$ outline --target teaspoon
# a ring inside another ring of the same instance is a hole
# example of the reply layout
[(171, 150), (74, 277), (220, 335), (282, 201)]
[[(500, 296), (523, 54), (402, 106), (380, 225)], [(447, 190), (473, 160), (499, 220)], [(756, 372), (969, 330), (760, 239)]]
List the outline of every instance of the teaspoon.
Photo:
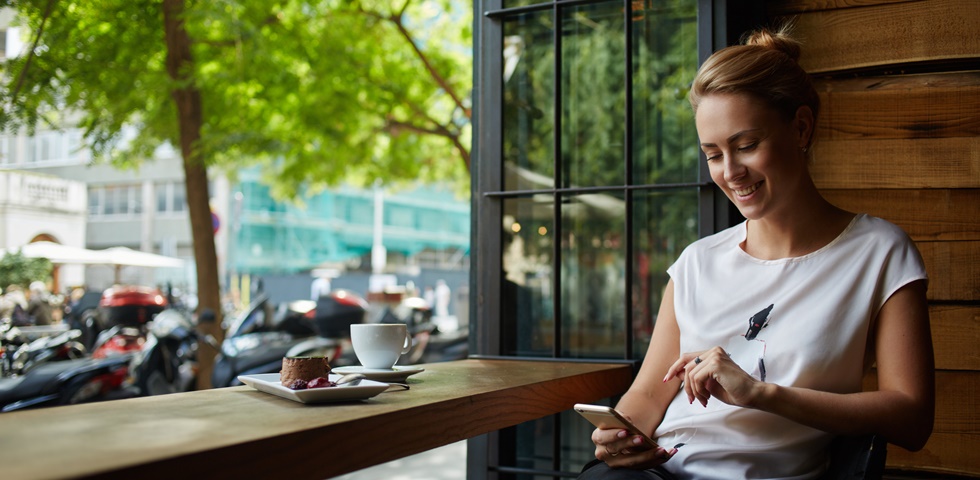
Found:
[(345, 385), (352, 386), (356, 386), (366, 377), (362, 374), (353, 373), (345, 375), (340, 378), (335, 382), (337, 386)]

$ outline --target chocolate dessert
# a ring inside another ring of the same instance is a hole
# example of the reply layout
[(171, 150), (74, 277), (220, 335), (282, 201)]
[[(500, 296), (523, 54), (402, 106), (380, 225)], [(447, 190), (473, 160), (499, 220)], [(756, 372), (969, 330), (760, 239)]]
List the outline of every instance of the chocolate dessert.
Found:
[(327, 377), (331, 370), (327, 357), (284, 357), (280, 374), (280, 380), (283, 386), (289, 387), (294, 381), (299, 380), (307, 382), (318, 377)]

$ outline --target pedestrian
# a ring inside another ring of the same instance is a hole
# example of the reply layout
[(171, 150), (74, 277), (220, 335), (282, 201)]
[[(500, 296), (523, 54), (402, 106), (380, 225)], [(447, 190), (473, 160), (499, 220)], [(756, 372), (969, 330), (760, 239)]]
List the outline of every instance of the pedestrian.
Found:
[(34, 325), (51, 325), (53, 321), (52, 309), (46, 284), (41, 281), (34, 281), (29, 285), (30, 293), (28, 304), (26, 311)]
[(435, 289), (435, 308), (434, 313), (436, 317), (445, 317), (449, 315), (449, 311), (448, 309), (451, 298), (451, 290), (443, 279), (437, 281)]

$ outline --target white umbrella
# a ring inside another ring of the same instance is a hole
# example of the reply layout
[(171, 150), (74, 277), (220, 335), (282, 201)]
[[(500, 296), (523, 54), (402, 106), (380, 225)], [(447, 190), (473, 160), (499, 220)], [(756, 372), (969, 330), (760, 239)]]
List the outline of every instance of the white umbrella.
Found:
[(184, 260), (177, 258), (146, 252), (134, 250), (126, 247), (112, 247), (103, 250), (97, 251), (105, 255), (105, 261), (99, 263), (120, 266), (127, 266), (150, 267), (164, 268), (169, 267), (178, 268), (184, 266)]
[(177, 258), (140, 251), (121, 246), (119, 247), (112, 247), (98, 251), (104, 254), (106, 259), (103, 263), (114, 266), (114, 281), (119, 284), (120, 281), (122, 267), (127, 266), (158, 268), (178, 268), (184, 266), (184, 260)]
[(126, 247), (113, 247), (101, 250), (92, 250), (44, 241), (27, 244), (18, 248), (11, 248), (0, 250), (0, 256), (7, 252), (13, 253), (18, 251), (27, 258), (46, 258), (54, 264), (110, 265), (115, 267), (115, 282), (119, 283), (121, 268), (125, 266), (156, 268), (179, 268), (184, 266), (184, 260), (172, 257), (134, 250)]
[(16, 247), (4, 249), (1, 253), (14, 253), (18, 251), (27, 258), (46, 258), (55, 264), (104, 264), (108, 263), (108, 258), (104, 252), (76, 247), (45, 241), (26, 244), (21, 247)]

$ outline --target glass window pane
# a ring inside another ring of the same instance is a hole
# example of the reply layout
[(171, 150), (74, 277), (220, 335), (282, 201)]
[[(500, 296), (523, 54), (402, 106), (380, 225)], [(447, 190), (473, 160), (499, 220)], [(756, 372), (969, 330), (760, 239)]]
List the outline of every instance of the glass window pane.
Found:
[(115, 187), (106, 187), (104, 191), (105, 204), (104, 209), (104, 213), (107, 215), (111, 215), (117, 213), (116, 202), (116, 193), (119, 189)]
[(23, 163), (23, 159), (20, 157), (21, 153), (18, 149), (18, 139), (19, 137), (15, 135), (11, 135), (8, 140), (7, 159), (9, 164)]
[(692, 112), (687, 95), (697, 69), (697, 34), (696, 5), (693, 0), (684, 0), (656, 6), (656, 12), (652, 13), (640, 2), (634, 2), (632, 39), (633, 49), (633, 184), (639, 184), (698, 182), (698, 143)]
[(561, 307), (563, 356), (579, 358), (623, 358), (625, 353), (625, 277), (626, 253), (625, 230), (625, 203), (621, 193), (591, 193), (563, 197), (562, 210), (561, 255)]
[(562, 187), (623, 185), (625, 181), (624, 147), (625, 115), (625, 45), (623, 1), (611, 1), (562, 9), (561, 135), (562, 153)]
[[(516, 467), (521, 468), (553, 471), (554, 443), (554, 418), (549, 416), (521, 424), (516, 427), (515, 449), (516, 455)], [(518, 477), (527, 479), (536, 478), (553, 478), (551, 477), (533, 477), (529, 475)]]
[(503, 120), (502, 133), (504, 190), (520, 190), (554, 188), (554, 118), (554, 64), (553, 25), (551, 12), (535, 12), (508, 18), (503, 25), (504, 35), (503, 64)]
[(102, 215), (102, 207), (103, 189), (100, 187), (90, 187), (88, 197), (88, 211), (89, 215)]
[(503, 203), (504, 209), (502, 239), (502, 252), (503, 276), (501, 288), (501, 323), (502, 349), (505, 355), (531, 356), (551, 356), (553, 352), (553, 302), (552, 289), (553, 269), (552, 265), (553, 249), (552, 227), (554, 220), (552, 195), (538, 195), (532, 198), (507, 199)]
[(635, 358), (642, 358), (646, 351), (662, 298), (663, 291), (669, 279), (666, 270), (680, 254), (684, 247), (696, 240), (698, 235), (698, 193), (695, 188), (680, 190), (635, 192), (633, 206), (633, 254), (632, 311), (634, 336), (632, 349)]
[(545, 3), (552, 3), (554, 0), (502, 0), (503, 8), (510, 8), (526, 6)]
[(184, 185), (178, 184), (172, 184), (173, 202), (173, 212), (181, 212), (186, 210), (186, 191)]
[(128, 213), (135, 215), (142, 213), (142, 198), (141, 187), (138, 185), (132, 185), (128, 187)]
[(157, 213), (163, 213), (168, 211), (168, 196), (167, 191), (168, 189), (167, 184), (155, 184), (155, 191), (157, 199)]

